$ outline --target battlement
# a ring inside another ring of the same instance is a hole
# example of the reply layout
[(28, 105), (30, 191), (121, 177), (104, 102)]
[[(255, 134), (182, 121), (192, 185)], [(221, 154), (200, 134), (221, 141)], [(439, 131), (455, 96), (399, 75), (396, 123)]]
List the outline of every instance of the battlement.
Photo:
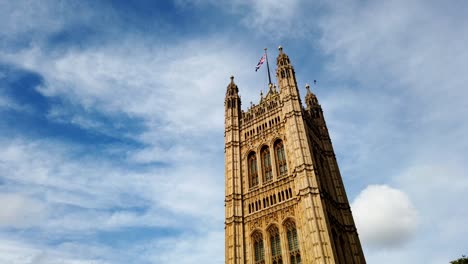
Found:
[(270, 85), (270, 89), (265, 97), (261, 93), (260, 101), (258, 105), (250, 103), (252, 104), (246, 111), (242, 111), (240, 120), (241, 130), (243, 126), (244, 127), (250, 126), (251, 124), (256, 122), (264, 117), (268, 116), (272, 113), (277, 109), (279, 109), (280, 103), (280, 93), (276, 90), (276, 86)]

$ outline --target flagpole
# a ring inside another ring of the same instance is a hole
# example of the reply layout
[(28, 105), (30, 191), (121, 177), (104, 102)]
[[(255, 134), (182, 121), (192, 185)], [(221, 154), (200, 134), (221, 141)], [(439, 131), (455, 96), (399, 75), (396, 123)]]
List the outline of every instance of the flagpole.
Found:
[(271, 83), (272, 85), (270, 72), (268, 59), (267, 52), (267, 48), (264, 48), (265, 54), (267, 65), (268, 76), (269, 82), (269, 86)]

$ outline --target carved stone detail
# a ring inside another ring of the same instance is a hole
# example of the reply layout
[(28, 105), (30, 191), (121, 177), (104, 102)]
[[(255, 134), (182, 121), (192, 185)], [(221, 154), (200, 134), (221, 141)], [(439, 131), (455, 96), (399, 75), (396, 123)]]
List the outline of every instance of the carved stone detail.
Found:
[(295, 213), (294, 206), (290, 206), (286, 208), (285, 208), (280, 211), (281, 217), (282, 221), (283, 220), (288, 217), (294, 217), (295, 215)]
[(259, 219), (256, 219), (252, 221), (251, 220), (250, 227), (250, 231), (253, 231), (255, 229), (261, 229), (262, 227), (262, 218), (257, 218)]

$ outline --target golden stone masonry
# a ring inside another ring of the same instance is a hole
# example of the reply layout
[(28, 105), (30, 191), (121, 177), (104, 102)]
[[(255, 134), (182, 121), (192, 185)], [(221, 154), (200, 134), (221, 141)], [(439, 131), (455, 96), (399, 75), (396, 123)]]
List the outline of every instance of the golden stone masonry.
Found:
[(365, 260), (333, 149), (321, 106), (308, 86), (305, 98), (306, 108), (302, 106), (294, 70), (288, 57), (280, 46), (276, 72), (278, 87), (270, 84), (268, 93), (260, 98), (258, 105), (252, 105), (246, 112), (242, 111), (238, 88), (232, 76), (227, 89), (225, 101), (225, 264), (284, 264), (313, 263), (344, 263), (363, 264)]

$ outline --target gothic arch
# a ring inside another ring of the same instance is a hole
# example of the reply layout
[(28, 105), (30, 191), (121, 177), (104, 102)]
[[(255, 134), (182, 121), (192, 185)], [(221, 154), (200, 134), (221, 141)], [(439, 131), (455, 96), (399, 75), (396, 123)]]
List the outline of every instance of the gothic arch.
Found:
[(258, 228), (256, 228), (251, 231), (250, 230), (249, 236), (251, 237), (256, 233), (258, 232), (262, 234), (263, 236), (263, 230), (257, 227)]
[(295, 218), (296, 217), (291, 216), (287, 216), (286, 219), (285, 217), (281, 223), (281, 226), (285, 226), (286, 223), (290, 221), (291, 222), (297, 223), (295, 222), (297, 222)]
[(265, 147), (269, 147), (269, 146), (268, 142), (262, 141), (256, 148), (256, 152), (260, 153), (261, 150)]
[(249, 155), (253, 152), (257, 152), (254, 148), (250, 148), (242, 154), (242, 159), (246, 159), (248, 156)]
[(268, 240), (270, 248), (271, 256), (271, 263), (274, 264), (281, 264), (283, 263), (282, 252), (280, 234), (280, 229), (277, 224), (272, 223), (268, 226), (266, 230), (268, 235)]
[(269, 223), (266, 227), (265, 229), (268, 233), (268, 230), (274, 226), (278, 227), (280, 225), (276, 222), (273, 222)]
[(262, 231), (257, 229), (253, 231), (250, 237), (252, 242), (252, 256), (255, 264), (261, 264), (265, 263), (265, 246), (263, 233)]
[(285, 231), (288, 247), (288, 257), (290, 261), (290, 264), (297, 264), (302, 263), (301, 258), (301, 253), (299, 243), (298, 232), (296, 222), (291, 220), (291, 218), (284, 220), (283, 223), (283, 227)]
[(274, 145), (277, 141), (281, 141), (284, 142), (284, 139), (279, 136), (278, 136), (273, 137), (269, 142), (269, 146), (274, 146)]

